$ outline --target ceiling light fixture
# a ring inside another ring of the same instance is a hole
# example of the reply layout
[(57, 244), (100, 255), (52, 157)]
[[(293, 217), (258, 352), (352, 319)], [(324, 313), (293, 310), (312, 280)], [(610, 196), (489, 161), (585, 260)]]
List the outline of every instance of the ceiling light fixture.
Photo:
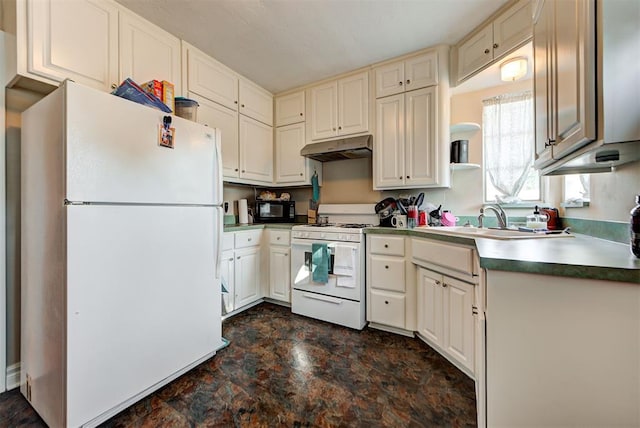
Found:
[(515, 81), (525, 76), (527, 72), (527, 57), (517, 57), (508, 60), (504, 62), (500, 65), (501, 79), (503, 81)]

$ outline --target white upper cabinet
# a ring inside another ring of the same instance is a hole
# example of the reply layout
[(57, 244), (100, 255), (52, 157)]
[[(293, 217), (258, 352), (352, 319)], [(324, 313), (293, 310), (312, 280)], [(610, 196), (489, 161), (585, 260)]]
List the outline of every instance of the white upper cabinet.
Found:
[(477, 31), (457, 46), (457, 59), (458, 63), (457, 74), (457, 80), (461, 81), (465, 79), (524, 43), (532, 36), (532, 16), (530, 0), (520, 0), (495, 18), (488, 24)]
[(294, 93), (276, 98), (275, 103), (276, 114), (275, 123), (276, 126), (283, 126), (306, 121), (305, 120), (305, 91), (300, 91)]
[(239, 93), (240, 113), (253, 118), (270, 126), (273, 126), (273, 98), (272, 94), (251, 82), (240, 77), (239, 82)]
[(311, 139), (316, 140), (367, 132), (369, 127), (368, 119), (369, 113), (368, 106), (369, 102), (368, 79), (368, 71), (310, 88), (311, 108)]
[(130, 77), (137, 83), (143, 83), (154, 79), (168, 81), (174, 84), (176, 96), (182, 94), (181, 85), (181, 47), (180, 40), (176, 37), (136, 15), (122, 9), (120, 13), (120, 42), (119, 70), (120, 80)]
[[(18, 33), (17, 42), (18, 56), (17, 73), (42, 77), (54, 84), (68, 78), (99, 90), (109, 91), (113, 85), (118, 84), (118, 4), (108, 0), (59, 1), (49, 0), (29, 0), (25, 2), (18, 2)], [(25, 5), (27, 16), (23, 16)], [(23, 45), (28, 39), (28, 47)]]
[(376, 87), (376, 98), (397, 94), (402, 92), (438, 84), (437, 67), (437, 52), (429, 52), (404, 60), (381, 66), (375, 69)]
[(240, 143), (240, 178), (265, 183), (272, 184), (273, 178), (273, 128), (246, 116), (240, 115), (239, 119)]
[(187, 85), (188, 90), (233, 110), (238, 110), (238, 76), (232, 70), (195, 48), (183, 42), (183, 59), (186, 63)]
[(431, 187), (441, 185), (441, 178), (439, 160), (438, 127), (436, 109), (438, 108), (437, 87), (430, 87), (378, 99), (376, 103), (377, 108), (376, 121), (377, 127), (374, 154), (375, 162), (374, 185), (377, 189), (392, 188), (404, 188)]
[(213, 128), (217, 128), (221, 130), (221, 142), (223, 177), (228, 178), (239, 178), (240, 174), (239, 169), (239, 149), (238, 126), (238, 112), (208, 100), (193, 93), (189, 92), (188, 97), (195, 100), (199, 103), (197, 118), (197, 122)]
[(320, 162), (301, 156), (300, 151), (306, 142), (305, 133), (305, 123), (298, 123), (290, 125), (276, 128), (275, 155), (275, 184), (284, 186), (301, 185), (310, 185), (312, 176), (316, 171), (321, 181), (322, 167)]

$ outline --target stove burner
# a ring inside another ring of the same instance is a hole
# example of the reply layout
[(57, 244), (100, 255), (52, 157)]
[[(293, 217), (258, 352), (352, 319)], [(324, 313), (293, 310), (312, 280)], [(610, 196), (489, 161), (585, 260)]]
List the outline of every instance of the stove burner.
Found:
[(346, 224), (341, 224), (337, 225), (338, 227), (349, 228), (361, 228), (372, 227), (372, 224), (361, 224), (353, 223), (350, 223)]
[(313, 224), (313, 223), (311, 224), (307, 224), (304, 226), (317, 227), (334, 227), (337, 225), (334, 223), (317, 223)]

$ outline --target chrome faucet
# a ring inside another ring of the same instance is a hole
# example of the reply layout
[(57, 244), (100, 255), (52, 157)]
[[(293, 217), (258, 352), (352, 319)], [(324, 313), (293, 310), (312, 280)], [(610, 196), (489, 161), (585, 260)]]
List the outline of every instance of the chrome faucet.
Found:
[(506, 229), (508, 225), (508, 217), (506, 213), (499, 204), (494, 205), (487, 205), (480, 209), (480, 214), (478, 218), (479, 223), (479, 227), (483, 227), (484, 210), (488, 210), (492, 211), (495, 213), (498, 223), (498, 227), (501, 229)]

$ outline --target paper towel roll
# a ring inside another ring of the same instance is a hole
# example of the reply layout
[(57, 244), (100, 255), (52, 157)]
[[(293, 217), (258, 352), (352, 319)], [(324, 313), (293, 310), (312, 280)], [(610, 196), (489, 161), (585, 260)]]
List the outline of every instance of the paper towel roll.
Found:
[(248, 208), (247, 199), (241, 199), (239, 200), (238, 201), (238, 205), (239, 223), (242, 224), (247, 224), (248, 222)]

